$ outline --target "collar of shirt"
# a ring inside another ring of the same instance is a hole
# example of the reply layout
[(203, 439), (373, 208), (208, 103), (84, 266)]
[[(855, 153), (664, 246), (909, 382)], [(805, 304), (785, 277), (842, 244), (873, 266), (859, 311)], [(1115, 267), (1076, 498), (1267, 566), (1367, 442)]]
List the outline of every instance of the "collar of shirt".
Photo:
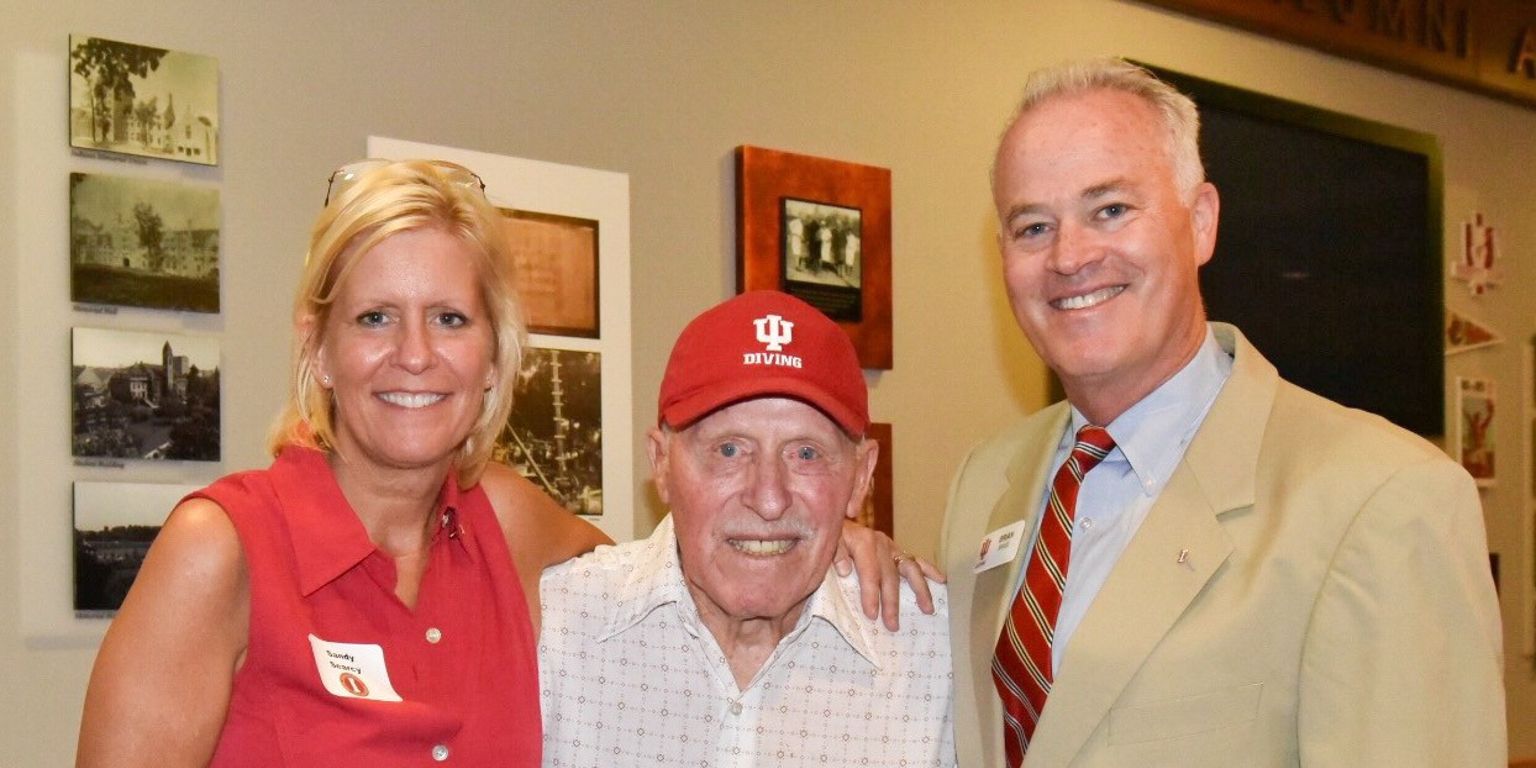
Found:
[[(325, 453), (311, 448), (288, 446), (282, 449), (271, 470), (277, 480), (274, 484), (287, 521), (288, 533), (294, 552), (302, 595), (307, 597), (360, 563), (377, 549), (359, 518), (344, 496), (331, 470)], [(456, 542), (471, 559), (476, 559), (475, 549), (464, 540), (467, 533), (457, 518), (460, 507), (460, 489), (451, 474), (445, 481), (434, 512), (439, 525), (433, 536), (431, 547), (445, 537)]]
[[(665, 605), (674, 604), (678, 606), (683, 626), (695, 636), (704, 630), (695, 603), (683, 577), (672, 519), (669, 514), (659, 524), (653, 534), (642, 542), (629, 577), (609, 603), (609, 612), (598, 638), (599, 642), (608, 640), (635, 626), (653, 611)], [(835, 570), (829, 567), (823, 580), (810, 598), (796, 626), (780, 643), (781, 647), (798, 639), (813, 620), (824, 621), (836, 631), (848, 645), (875, 668), (879, 667), (866, 626), (839, 586)]]
[[(1105, 464), (1128, 463), (1145, 495), (1155, 497), (1172, 474), (1194, 434), (1223, 386), (1232, 368), (1232, 357), (1224, 352), (1208, 326), (1203, 343), (1195, 355), (1180, 371), (1118, 417), (1106, 427), (1116, 443), (1116, 449), (1105, 460)], [(1089, 422), (1074, 406), (1068, 430), (1063, 436), (1059, 452), (1063, 457), (1071, 450), (1077, 431)]]

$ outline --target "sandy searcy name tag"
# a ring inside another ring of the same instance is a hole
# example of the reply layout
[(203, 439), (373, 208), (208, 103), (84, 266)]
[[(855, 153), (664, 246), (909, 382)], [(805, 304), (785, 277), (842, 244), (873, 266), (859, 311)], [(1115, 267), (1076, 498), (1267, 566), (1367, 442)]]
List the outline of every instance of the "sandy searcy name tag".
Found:
[(308, 637), (321, 680), (327, 691), (339, 697), (367, 699), (376, 701), (399, 702), (404, 701), (391, 685), (381, 645), (329, 642), (310, 634)]
[(996, 530), (986, 535), (980, 542), (976, 561), (973, 569), (973, 573), (979, 573), (1009, 562), (1014, 559), (1019, 550), (1025, 526), (1025, 521), (1019, 521)]

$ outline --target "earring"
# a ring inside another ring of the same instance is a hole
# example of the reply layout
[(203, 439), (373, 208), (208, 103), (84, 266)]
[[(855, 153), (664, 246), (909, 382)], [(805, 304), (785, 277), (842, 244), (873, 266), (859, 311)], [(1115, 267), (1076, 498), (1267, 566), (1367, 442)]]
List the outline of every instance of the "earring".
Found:
[(323, 386), (328, 387), (332, 386), (332, 378), (329, 374), (325, 374), (321, 376), (321, 382)]

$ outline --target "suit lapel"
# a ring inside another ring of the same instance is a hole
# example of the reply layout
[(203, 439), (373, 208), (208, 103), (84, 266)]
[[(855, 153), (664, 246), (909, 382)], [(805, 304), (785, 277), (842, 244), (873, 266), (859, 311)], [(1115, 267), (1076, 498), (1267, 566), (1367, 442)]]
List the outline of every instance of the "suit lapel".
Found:
[(1021, 543), (1018, 551), (1009, 563), (976, 575), (973, 603), (977, 615), (972, 623), (971, 663), (982, 673), (977, 673), (978, 689), (985, 680), (985, 696), (996, 698), (991, 688), (990, 664), (1020, 573), (1028, 555), (1030, 537), (1038, 520), (1046, 482), (1060, 437), (1070, 416), (1070, 409), (1062, 402), (1054, 407), (1058, 412), (1043, 420), (1039, 431), (1022, 439), (1020, 449), (1008, 469), (1008, 486), (992, 509), (985, 532), (990, 533), (1002, 527), (1023, 520), (1027, 521), (1019, 536)]
[(1219, 344), (1235, 356), (1233, 371), (1166, 487), (1121, 556), (1070, 641), (1029, 755), (1032, 762), (1069, 765), (1118, 699), (1121, 692), (1232, 551), (1232, 544), (1219, 519), (1223, 513), (1252, 505), (1259, 448), (1279, 380), (1273, 368), (1230, 326), (1212, 323)]

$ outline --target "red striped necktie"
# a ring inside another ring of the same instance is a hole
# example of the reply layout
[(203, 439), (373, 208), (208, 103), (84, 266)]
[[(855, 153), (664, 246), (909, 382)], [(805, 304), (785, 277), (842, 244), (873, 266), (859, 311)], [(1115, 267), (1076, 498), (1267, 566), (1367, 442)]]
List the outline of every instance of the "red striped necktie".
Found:
[(1114, 447), (1114, 441), (1104, 428), (1088, 425), (1079, 429), (1073, 450), (1052, 481), (1051, 491), (1039, 525), (1039, 533), (1026, 566), (1024, 583), (1012, 603), (996, 647), (992, 667), (993, 678), (1004, 708), (1004, 739), (1008, 767), (1020, 767), (1053, 683), (1052, 640), (1070, 562), (1071, 542), (1077, 497), (1084, 475), (1105, 458)]

